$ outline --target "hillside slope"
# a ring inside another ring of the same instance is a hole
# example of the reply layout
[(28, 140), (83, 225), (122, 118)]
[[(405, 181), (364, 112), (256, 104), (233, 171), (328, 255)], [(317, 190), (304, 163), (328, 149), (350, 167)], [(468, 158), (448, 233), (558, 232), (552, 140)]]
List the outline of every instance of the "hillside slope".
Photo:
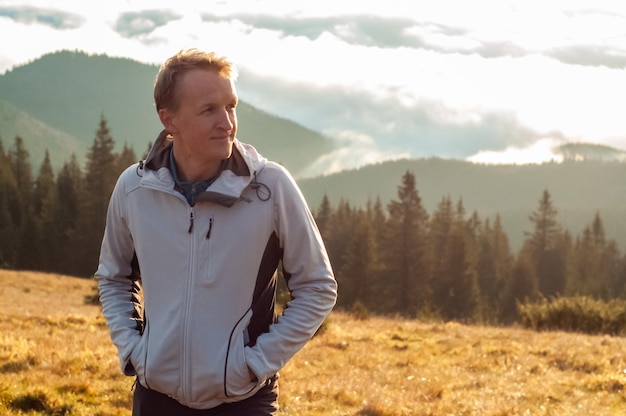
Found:
[[(104, 55), (90, 55), (80, 52), (62, 51), (46, 55), (28, 64), (15, 68), (0, 76), (0, 98), (40, 121), (79, 140), (83, 150), (91, 145), (101, 116), (106, 118), (113, 137), (120, 148), (126, 143), (133, 147), (137, 154), (141, 155), (162, 129), (153, 105), (153, 83), (158, 70), (157, 66), (143, 64), (126, 58), (115, 58)], [(332, 140), (316, 132), (248, 105), (243, 96), (239, 111), (240, 126), (238, 137), (258, 147), (265, 156), (283, 163), (296, 175), (319, 156), (332, 149)], [(0, 134), (7, 135), (0, 130)]]
[(75, 137), (53, 128), (21, 111), (9, 103), (0, 99), (0, 137), (6, 151), (14, 145), (16, 135), (21, 137), (30, 156), (35, 173), (44, 159), (45, 151), (49, 151), (52, 166), (57, 170), (62, 166), (64, 162), (69, 161), (69, 156), (74, 152), (80, 161), (85, 155), (85, 145), (79, 141)]

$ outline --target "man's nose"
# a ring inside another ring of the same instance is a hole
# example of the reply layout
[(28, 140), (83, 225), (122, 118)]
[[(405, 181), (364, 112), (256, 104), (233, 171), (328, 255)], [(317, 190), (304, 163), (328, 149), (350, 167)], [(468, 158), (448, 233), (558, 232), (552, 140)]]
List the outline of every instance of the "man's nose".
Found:
[(219, 123), (219, 127), (225, 130), (231, 130), (234, 126), (234, 117), (231, 113), (231, 112), (226, 109), (224, 109), (220, 114)]

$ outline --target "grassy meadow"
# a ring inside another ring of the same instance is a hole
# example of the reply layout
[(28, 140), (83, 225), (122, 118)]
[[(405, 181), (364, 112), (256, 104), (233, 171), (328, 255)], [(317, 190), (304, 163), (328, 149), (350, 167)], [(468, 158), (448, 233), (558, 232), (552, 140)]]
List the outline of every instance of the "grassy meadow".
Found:
[[(408, 415), (441, 416), (590, 415), (597, 416), (626, 414), (626, 339), (606, 336), (592, 336), (560, 332), (535, 332), (523, 329), (470, 326), (455, 323), (427, 322), (375, 317), (360, 319), (345, 313), (334, 312), (320, 333), (281, 371), (280, 400), (282, 415), (340, 415), (385, 416)], [(0, 270), (0, 415), (76, 415), (87, 416), (130, 415), (132, 379), (121, 375), (115, 351), (99, 307), (85, 304), (84, 297), (92, 295), (96, 281), (49, 274)]]

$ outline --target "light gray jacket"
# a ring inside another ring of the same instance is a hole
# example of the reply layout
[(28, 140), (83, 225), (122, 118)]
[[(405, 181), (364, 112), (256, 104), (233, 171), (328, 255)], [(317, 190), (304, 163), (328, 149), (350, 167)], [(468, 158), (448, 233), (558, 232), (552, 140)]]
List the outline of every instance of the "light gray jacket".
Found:
[[(121, 174), (111, 197), (98, 268), (96, 274), (104, 314), (125, 375), (136, 375), (142, 385), (173, 397), (185, 406), (203, 409), (253, 396), (311, 338), (336, 303), (337, 287), (321, 237), (303, 197), (293, 179), (284, 168), (261, 157), (252, 146), (235, 141), (233, 155), (220, 175), (192, 208), (177, 190), (168, 166), (169, 143), (162, 132), (145, 161), (132, 166)], [(292, 298), (283, 314), (277, 317), (274, 311), (277, 280), (275, 271), (280, 261)], [(133, 295), (139, 270), (144, 302), (143, 317), (136, 314)], [(252, 381), (249, 369), (257, 376)]]

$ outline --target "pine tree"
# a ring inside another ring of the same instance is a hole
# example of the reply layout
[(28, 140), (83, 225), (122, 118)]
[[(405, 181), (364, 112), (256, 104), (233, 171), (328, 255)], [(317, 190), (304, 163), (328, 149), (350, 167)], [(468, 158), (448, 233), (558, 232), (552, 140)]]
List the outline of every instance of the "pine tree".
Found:
[(50, 161), (49, 152), (46, 150), (44, 159), (40, 168), (35, 184), (33, 196), (33, 211), (36, 226), (40, 234), (40, 240), (33, 242), (38, 245), (38, 257), (37, 262), (34, 267), (39, 270), (46, 271), (50, 271), (54, 260), (57, 254), (55, 251), (58, 247), (57, 239), (58, 233), (56, 220), (57, 200), (57, 192), (54, 174)]
[(433, 307), (442, 314), (448, 302), (449, 294), (449, 285), (446, 278), (447, 268), (448, 268), (445, 254), (448, 250), (450, 242), (453, 225), (457, 214), (454, 210), (453, 203), (449, 196), (444, 196), (433, 213), (429, 225), (429, 243), (432, 277)]
[(531, 214), (529, 218), (534, 225), (534, 232), (526, 242), (527, 248), (531, 256), (539, 283), (539, 289), (542, 294), (549, 297), (564, 293), (567, 278), (566, 269), (566, 252), (565, 241), (561, 228), (556, 219), (557, 211), (554, 207), (549, 192), (544, 190), (538, 209)]
[(595, 287), (595, 280), (599, 272), (600, 262), (600, 254), (594, 240), (591, 229), (588, 226), (583, 229), (582, 235), (576, 241), (574, 249), (575, 250), (574, 263), (572, 269), (572, 275), (568, 282), (567, 295), (591, 295), (599, 289)]
[(125, 143), (121, 152), (116, 156), (115, 165), (116, 165), (115, 170), (117, 175), (121, 174), (124, 170), (138, 161), (137, 157), (133, 149)]
[(607, 241), (606, 240), (604, 225), (598, 212), (596, 212), (591, 228), (593, 234), (594, 244), (598, 247), (604, 247)]
[(623, 287), (623, 283), (620, 278), (621, 263), (619, 250), (617, 244), (614, 240), (607, 240), (604, 229), (604, 225), (599, 213), (596, 213), (591, 227), (595, 244), (600, 251), (599, 279), (603, 287), (597, 292), (597, 296), (607, 299), (613, 298), (620, 295), (620, 287)]
[(556, 220), (557, 212), (553, 205), (550, 193), (545, 189), (539, 202), (538, 209), (529, 216), (529, 220), (534, 224), (534, 231), (531, 237), (530, 243), (533, 251), (539, 253), (546, 252), (555, 247), (561, 228)]
[(105, 222), (109, 199), (113, 189), (119, 173), (117, 163), (117, 157), (114, 151), (115, 143), (110, 133), (106, 119), (102, 116), (100, 122), (99, 128), (96, 133), (92, 146), (87, 155), (87, 161), (85, 177), (85, 188), (89, 196), (86, 200), (92, 202), (90, 208), (90, 213), (93, 217), (94, 232), (96, 231), (101, 235)]
[(354, 232), (356, 212), (347, 200), (341, 199), (337, 208), (331, 217), (329, 223), (330, 232), (327, 232), (328, 238), (326, 242), (329, 256), (341, 293), (337, 302), (339, 307), (348, 308), (352, 306), (350, 293), (354, 285), (354, 275), (348, 266), (343, 265), (351, 259), (349, 251), (352, 245), (352, 241), (354, 237)]
[(475, 321), (479, 313), (480, 293), (472, 254), (471, 241), (468, 231), (463, 221), (459, 218), (453, 223), (449, 240), (444, 253), (445, 268), (440, 278), (447, 293), (440, 293), (441, 309), (442, 316), (447, 319)]
[(386, 223), (387, 219), (380, 197), (377, 197), (371, 209), (368, 209), (368, 215), (372, 228), (374, 237), (377, 242), (379, 242), (378, 245), (380, 245), (384, 239), (385, 234), (386, 230)]
[(55, 258), (53, 270), (58, 272), (77, 276), (81, 274), (79, 267), (81, 251), (79, 245), (82, 243), (80, 238), (73, 238), (73, 236), (79, 232), (79, 217), (82, 215), (81, 210), (81, 201), (85, 198), (84, 193), (83, 174), (79, 165), (75, 154), (72, 154), (69, 162), (64, 164), (58, 174), (56, 183), (58, 199), (58, 208), (56, 212), (56, 220), (58, 232), (57, 238), (59, 254)]
[(327, 195), (325, 193), (315, 216), (316, 223), (319, 229), (321, 234), (325, 241), (330, 231), (329, 226), (333, 214), (331, 205)]
[(354, 212), (350, 204), (347, 200), (342, 198), (330, 219), (326, 228), (326, 238), (325, 242), (331, 263), (338, 279), (341, 279), (340, 270), (342, 270), (346, 252), (350, 243), (353, 230), (353, 218)]
[(13, 174), (12, 165), (9, 156), (4, 150), (3, 142), (0, 137), (0, 267), (15, 267), (16, 245), (18, 238), (19, 225), (14, 217), (14, 206), (17, 205), (17, 185)]
[(533, 260), (526, 255), (521, 253), (516, 259), (512, 272), (511, 278), (507, 287), (503, 301), (502, 314), (502, 321), (505, 323), (511, 323), (517, 321), (517, 304), (523, 302), (535, 300), (538, 296), (539, 292), (537, 278), (534, 271)]
[(9, 152), (9, 160), (13, 176), (15, 178), (16, 190), (15, 198), (12, 198), (10, 205), (11, 215), (16, 231), (15, 239), (14, 243), (16, 248), (15, 259), (15, 267), (19, 269), (30, 269), (34, 267), (35, 260), (38, 256), (37, 251), (37, 246), (32, 243), (39, 238), (37, 227), (32, 215), (32, 191), (33, 187), (32, 170), (29, 153), (24, 146), (23, 140), (20, 136), (16, 136), (14, 145)]
[(603, 259), (605, 270), (608, 276), (608, 299), (618, 298), (623, 295), (626, 284), (626, 279), (622, 272), (623, 268), (623, 262), (618, 245), (615, 240), (609, 240), (605, 247)]
[(477, 274), (481, 297), (482, 316), (488, 322), (498, 321), (501, 314), (502, 304), (505, 290), (510, 280), (513, 263), (513, 256), (511, 252), (507, 237), (502, 226), (500, 216), (497, 214), (492, 228), (490, 220), (486, 220), (478, 235)]
[(377, 251), (371, 226), (366, 215), (363, 211), (356, 211), (354, 215), (352, 231), (347, 249), (343, 256), (341, 269), (337, 271), (342, 293), (339, 303), (350, 309), (358, 303), (365, 305), (368, 309), (377, 310), (379, 305), (372, 289), (376, 286), (377, 268)]
[(12, 212), (12, 218), (19, 227), (25, 221), (24, 217), (28, 216), (32, 207), (31, 203), (32, 199), (32, 188), (33, 184), (32, 175), (32, 170), (29, 153), (24, 145), (23, 140), (20, 136), (16, 136), (13, 147), (9, 151), (9, 163), (15, 183), (16, 193), (16, 197), (14, 204), (11, 208)]
[(365, 300), (364, 302), (368, 309), (378, 312), (382, 312), (386, 309), (382, 304), (380, 297), (380, 293), (384, 293), (387, 282), (387, 272), (382, 253), (386, 230), (386, 216), (380, 199), (378, 196), (372, 205), (368, 200), (366, 214), (367, 222), (369, 225), (368, 238), (369, 236), (368, 245), (369, 256), (368, 260), (370, 277)]
[(512, 269), (513, 261), (513, 256), (510, 248), (509, 241), (501, 221), (500, 215), (498, 213), (495, 220), (493, 229), (490, 235), (491, 239), (492, 247), (494, 254), (496, 274), (501, 278), (509, 276)]
[(599, 213), (596, 213), (592, 223), (584, 228), (581, 235), (576, 241), (572, 263), (572, 277), (568, 283), (568, 294), (584, 295), (607, 299), (613, 296), (614, 291), (620, 291), (619, 275), (620, 265), (619, 253), (615, 241), (607, 241), (605, 234), (604, 226)]
[(402, 183), (398, 188), (398, 199), (390, 201), (388, 205), (388, 224), (384, 250), (387, 264), (388, 283), (385, 287), (391, 291), (395, 311), (413, 316), (422, 310), (429, 309), (430, 305), (430, 271), (428, 261), (428, 243), (427, 239), (428, 215), (422, 204), (418, 191), (414, 174), (408, 171), (402, 178)]
[(80, 276), (90, 276), (97, 266), (98, 255), (105, 225), (108, 203), (118, 175), (114, 148), (115, 144), (108, 127), (106, 119), (102, 116), (92, 145), (88, 152), (84, 184), (84, 196), (81, 200), (80, 215), (71, 236), (78, 245), (76, 253), (76, 266)]

